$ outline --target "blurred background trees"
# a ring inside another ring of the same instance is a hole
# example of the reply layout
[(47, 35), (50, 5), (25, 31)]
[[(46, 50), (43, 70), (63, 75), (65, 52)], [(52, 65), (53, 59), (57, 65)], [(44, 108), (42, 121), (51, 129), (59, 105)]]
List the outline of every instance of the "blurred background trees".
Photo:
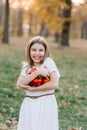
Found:
[(12, 36), (25, 36), (40, 35), (48, 37), (50, 37), (50, 36), (54, 38), (55, 42), (59, 43), (62, 46), (69, 46), (69, 39), (72, 38), (80, 38), (87, 39), (87, 13), (86, 15), (87, 8), (87, 4), (86, 0), (83, 0), (83, 3), (78, 5), (73, 4), (73, 0), (72, 1), (70, 0), (36, 0), (14, 0), (16, 1), (10, 0), (0, 0), (0, 39), (1, 39), (3, 43), (9, 43), (9, 37)]
[(2, 42), (5, 43), (9, 43), (9, 29), (8, 31), (9, 27), (9, 0), (6, 0), (5, 7), (5, 16), (4, 20), (5, 18), (4, 22), (4, 26), (3, 33)]
[(62, 25), (62, 29), (61, 40), (61, 45), (65, 46), (69, 46), (69, 36), (70, 30), (71, 18), (72, 4), (71, 0), (65, 0), (66, 6), (68, 7), (65, 8), (64, 6), (62, 10), (63, 14), (62, 17), (64, 20), (64, 21)]

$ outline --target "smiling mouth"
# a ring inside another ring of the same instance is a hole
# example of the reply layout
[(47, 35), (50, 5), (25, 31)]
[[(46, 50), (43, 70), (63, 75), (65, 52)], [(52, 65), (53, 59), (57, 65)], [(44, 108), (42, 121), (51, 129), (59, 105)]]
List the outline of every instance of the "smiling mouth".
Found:
[(42, 58), (40, 57), (36, 57), (34, 56), (35, 61), (36, 60), (40, 60)]

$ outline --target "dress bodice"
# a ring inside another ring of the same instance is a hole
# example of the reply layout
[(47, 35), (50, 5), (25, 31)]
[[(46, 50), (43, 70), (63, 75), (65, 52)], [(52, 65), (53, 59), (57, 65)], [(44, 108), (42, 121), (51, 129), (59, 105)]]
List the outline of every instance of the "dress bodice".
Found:
[[(57, 73), (57, 78), (61, 77), (60, 76), (60, 74), (56, 65), (54, 61), (49, 57), (45, 59), (43, 63), (42, 65), (41, 63), (41, 66), (45, 66), (48, 70), (50, 73), (54, 71)], [(47, 94), (52, 93), (55, 91), (53, 90), (50, 90), (46, 91), (33, 91), (35, 92), (30, 91), (26, 91), (26, 94), (32, 96), (37, 96)], [(21, 75), (26, 76), (29, 74), (26, 72), (30, 71), (28, 70), (32, 68), (29, 68), (29, 66), (27, 62), (24, 62), (21, 72)]]

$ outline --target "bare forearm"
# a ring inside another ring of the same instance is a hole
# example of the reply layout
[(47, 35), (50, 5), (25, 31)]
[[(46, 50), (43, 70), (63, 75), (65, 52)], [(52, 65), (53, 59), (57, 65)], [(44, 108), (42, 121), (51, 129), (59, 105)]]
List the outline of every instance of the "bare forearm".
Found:
[(34, 79), (38, 76), (38, 72), (37, 71), (33, 73), (29, 75), (28, 75), (23, 78), (19, 80), (18, 79), (18, 84), (27, 85), (28, 84)]
[(58, 88), (58, 84), (49, 82), (50, 83), (47, 83), (37, 87), (32, 87), (28, 85), (26, 85), (20, 84), (20, 88), (21, 88), (28, 91), (44, 91), (53, 90), (57, 90)]
[(42, 85), (38, 87), (27, 87), (27, 90), (30, 91), (43, 91), (54, 90), (58, 89), (58, 85), (54, 83), (49, 82), (47, 83)]

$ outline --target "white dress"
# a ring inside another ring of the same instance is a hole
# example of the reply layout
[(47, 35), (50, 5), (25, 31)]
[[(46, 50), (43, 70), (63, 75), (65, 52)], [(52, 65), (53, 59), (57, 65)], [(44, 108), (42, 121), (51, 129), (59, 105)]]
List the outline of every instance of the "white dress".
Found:
[[(58, 106), (56, 100), (55, 95), (47, 95), (49, 96), (44, 96), (34, 99), (25, 97), (21, 106), (20, 112), (18, 125), (17, 130), (59, 130), (58, 117)], [(50, 73), (54, 71), (56, 71), (58, 79), (60, 76), (60, 75), (55, 63), (49, 56), (48, 59), (47, 57), (42, 65), (46, 66), (48, 69)], [(55, 90), (51, 90), (49, 91), (38, 91), (32, 92), (26, 91), (26, 95), (33, 96), (39, 96), (44, 94), (53, 93), (54, 91)], [(28, 63), (26, 61), (23, 66), (23, 68), (21, 72), (21, 75), (25, 76), (27, 75), (26, 70), (28, 69), (27, 67)]]

